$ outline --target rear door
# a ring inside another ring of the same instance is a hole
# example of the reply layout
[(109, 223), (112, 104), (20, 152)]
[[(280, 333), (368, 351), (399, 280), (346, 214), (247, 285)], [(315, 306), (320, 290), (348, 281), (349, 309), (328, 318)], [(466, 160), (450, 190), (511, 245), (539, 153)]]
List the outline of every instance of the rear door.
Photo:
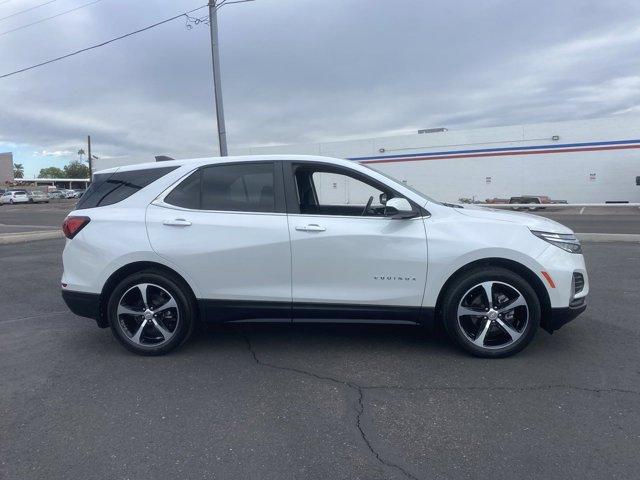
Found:
[(246, 318), (290, 319), (291, 295), (291, 256), (283, 187), (281, 166), (280, 162), (240, 162), (207, 166), (193, 172), (162, 198), (150, 205), (147, 211), (147, 226), (151, 245), (156, 252), (185, 271), (197, 285), (209, 318), (213, 320), (240, 320)]
[[(350, 169), (314, 162), (285, 163), (285, 176), (292, 257), (292, 294), (294, 319), (308, 319), (418, 320), (427, 273), (427, 247), (424, 223), (419, 207), (415, 206), (417, 214), (414, 218), (397, 219), (386, 216), (382, 194), (389, 198), (400, 195), (378, 182)], [(372, 205), (366, 208), (369, 199)]]

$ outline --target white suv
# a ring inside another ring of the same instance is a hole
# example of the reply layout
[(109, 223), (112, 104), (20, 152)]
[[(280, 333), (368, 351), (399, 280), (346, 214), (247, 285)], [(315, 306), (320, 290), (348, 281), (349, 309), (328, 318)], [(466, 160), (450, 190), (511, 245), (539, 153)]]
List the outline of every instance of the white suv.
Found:
[(517, 352), (530, 343), (539, 325), (550, 333), (585, 310), (589, 286), (580, 244), (569, 229), (551, 220), (530, 215), (439, 203), (383, 174), (353, 161), (311, 156), (248, 156), (176, 161), (122, 167), (99, 172), (62, 227), (68, 239), (63, 254), (62, 296), (73, 313), (95, 319), (100, 327), (110, 326), (117, 339), (132, 352), (149, 355), (166, 353), (186, 341), (196, 322), (246, 322), (264, 320), (283, 322), (386, 322), (432, 326), (438, 321), (461, 347), (480, 357), (503, 357)]

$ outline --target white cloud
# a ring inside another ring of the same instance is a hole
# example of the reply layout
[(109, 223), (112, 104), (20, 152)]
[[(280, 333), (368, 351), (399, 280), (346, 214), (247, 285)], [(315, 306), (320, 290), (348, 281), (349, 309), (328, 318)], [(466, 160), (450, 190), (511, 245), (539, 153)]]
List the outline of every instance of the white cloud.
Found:
[(65, 157), (73, 154), (75, 152), (73, 152), (69, 150), (57, 150), (51, 151), (45, 150), (41, 150), (39, 151), (35, 151), (34, 150), (33, 155), (37, 157)]

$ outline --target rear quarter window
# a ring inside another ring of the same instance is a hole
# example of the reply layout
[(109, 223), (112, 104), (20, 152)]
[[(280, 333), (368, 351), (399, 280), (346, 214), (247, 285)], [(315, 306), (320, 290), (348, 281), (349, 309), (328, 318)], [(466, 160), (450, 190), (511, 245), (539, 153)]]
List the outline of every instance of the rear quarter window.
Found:
[(149, 185), (179, 167), (164, 167), (157, 168), (100, 174), (95, 174), (91, 184), (77, 204), (76, 209), (82, 209), (100, 207), (115, 204), (129, 197)]

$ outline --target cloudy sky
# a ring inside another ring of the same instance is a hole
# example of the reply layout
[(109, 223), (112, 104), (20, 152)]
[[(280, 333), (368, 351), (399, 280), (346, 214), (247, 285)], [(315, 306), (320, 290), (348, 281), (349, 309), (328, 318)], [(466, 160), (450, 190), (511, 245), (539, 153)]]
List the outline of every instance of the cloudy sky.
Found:
[[(640, 3), (636, 0), (597, 1), (497, 0), (259, 0), (225, 7), (220, 11), (220, 34), (225, 105), (229, 147), (332, 140), (413, 132), (418, 128), (436, 126), (459, 128), (588, 118), (640, 112)], [(97, 156), (141, 159), (164, 153), (179, 157), (212, 155), (217, 151), (208, 27), (202, 24), (187, 30), (183, 18), (125, 40), (28, 72), (0, 80), (0, 151), (14, 151), (15, 161), (24, 163), (27, 177), (50, 165), (60, 166), (74, 158), (90, 132)], [(82, 5), (92, 0), (58, 0), (20, 15), (12, 14), (46, 2), (42, 0), (0, 0), (0, 75), (118, 36), (202, 5), (207, 0), (102, 0), (88, 7), (15, 32), (8, 31)], [(193, 15), (206, 15), (205, 8)]]

